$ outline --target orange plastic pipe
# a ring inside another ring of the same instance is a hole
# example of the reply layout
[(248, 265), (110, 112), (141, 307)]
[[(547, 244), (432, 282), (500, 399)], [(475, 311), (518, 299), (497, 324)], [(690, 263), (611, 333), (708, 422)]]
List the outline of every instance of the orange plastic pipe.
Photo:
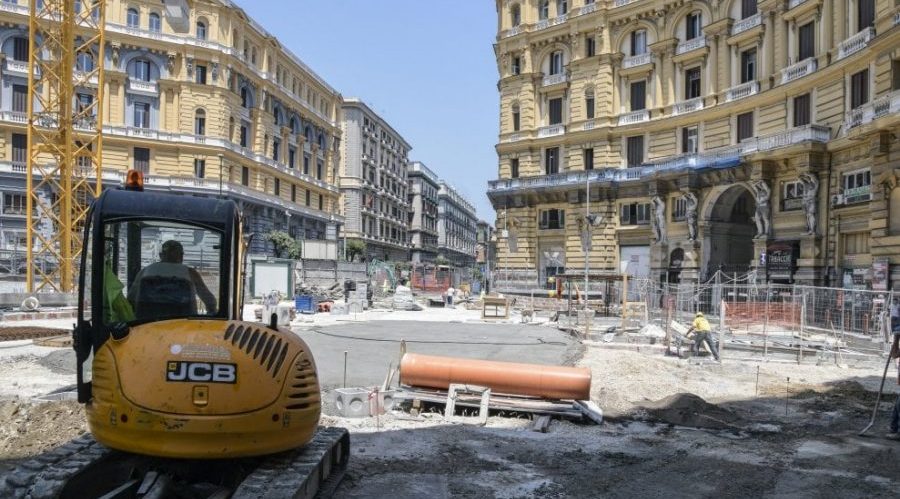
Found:
[(513, 395), (524, 395), (552, 399), (589, 400), (592, 375), (588, 368), (579, 368), (478, 360), (407, 353), (403, 357), (400, 364), (400, 383), (410, 386), (448, 390), (451, 383), (478, 385), (491, 388), (492, 392)]

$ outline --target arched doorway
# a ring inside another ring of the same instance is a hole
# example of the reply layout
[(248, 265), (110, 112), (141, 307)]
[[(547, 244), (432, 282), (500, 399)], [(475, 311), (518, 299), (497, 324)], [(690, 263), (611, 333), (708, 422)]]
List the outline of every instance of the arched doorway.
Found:
[(717, 194), (713, 192), (705, 211), (704, 258), (705, 262), (704, 271), (706, 278), (711, 277), (718, 270), (728, 273), (744, 273), (749, 271), (754, 258), (754, 248), (753, 239), (756, 233), (756, 225), (753, 219), (756, 209), (755, 199), (749, 189), (741, 183), (724, 187)]

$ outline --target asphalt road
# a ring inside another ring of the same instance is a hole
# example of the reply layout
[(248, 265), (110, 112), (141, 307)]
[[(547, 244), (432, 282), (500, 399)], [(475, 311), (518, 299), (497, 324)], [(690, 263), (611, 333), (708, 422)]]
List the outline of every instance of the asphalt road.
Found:
[(374, 321), (361, 323), (351, 323), (295, 330), (308, 344), (314, 355), (322, 388), (328, 390), (343, 387), (344, 352), (347, 352), (347, 387), (368, 387), (382, 384), (391, 364), (396, 367), (399, 359), (400, 341), (407, 340), (407, 352), (478, 359), (557, 365), (571, 364), (580, 357), (581, 345), (563, 333), (552, 328), (533, 325), (396, 321)]

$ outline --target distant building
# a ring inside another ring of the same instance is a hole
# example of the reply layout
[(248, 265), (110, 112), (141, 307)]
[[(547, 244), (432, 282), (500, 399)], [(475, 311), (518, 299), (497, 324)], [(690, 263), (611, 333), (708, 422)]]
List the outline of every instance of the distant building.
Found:
[(476, 223), (477, 223), (476, 212), (474, 206), (453, 188), (442, 180), (439, 187), (438, 226), (438, 237), (439, 253), (453, 265), (459, 267), (471, 266), (475, 260)]
[(487, 221), (479, 220), (476, 225), (476, 248), (475, 261), (479, 264), (486, 264), (490, 265), (494, 258), (495, 252), (491, 245), (495, 244), (493, 239), (494, 229)]
[(421, 162), (416, 161), (409, 164), (408, 171), (410, 214), (409, 241), (411, 245), (411, 261), (417, 263), (433, 262), (438, 253), (438, 193), (440, 186), (440, 180), (437, 175)]
[(409, 145), (400, 134), (363, 102), (357, 99), (345, 99), (343, 106), (343, 130), (342, 155), (343, 161), (340, 182), (346, 224), (345, 235), (348, 240), (363, 240), (366, 244), (366, 256), (370, 259), (398, 261), (409, 261), (408, 231), (409, 227), (409, 209), (407, 176)]

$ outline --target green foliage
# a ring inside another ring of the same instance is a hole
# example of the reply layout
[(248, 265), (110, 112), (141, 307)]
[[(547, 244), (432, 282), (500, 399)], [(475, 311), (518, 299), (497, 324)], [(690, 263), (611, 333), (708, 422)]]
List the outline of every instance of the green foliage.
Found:
[(435, 258), (434, 263), (439, 266), (448, 266), (450, 262), (449, 261), (446, 257), (442, 255), (439, 255)]
[(361, 256), (365, 254), (367, 246), (365, 242), (361, 240), (351, 239), (352, 240), (347, 240), (345, 250), (345, 255), (348, 261), (354, 262), (357, 256)]
[(302, 251), (301, 243), (293, 238), (287, 233), (283, 231), (273, 231), (266, 234), (266, 239), (273, 243), (275, 254), (277, 258), (301, 259)]

